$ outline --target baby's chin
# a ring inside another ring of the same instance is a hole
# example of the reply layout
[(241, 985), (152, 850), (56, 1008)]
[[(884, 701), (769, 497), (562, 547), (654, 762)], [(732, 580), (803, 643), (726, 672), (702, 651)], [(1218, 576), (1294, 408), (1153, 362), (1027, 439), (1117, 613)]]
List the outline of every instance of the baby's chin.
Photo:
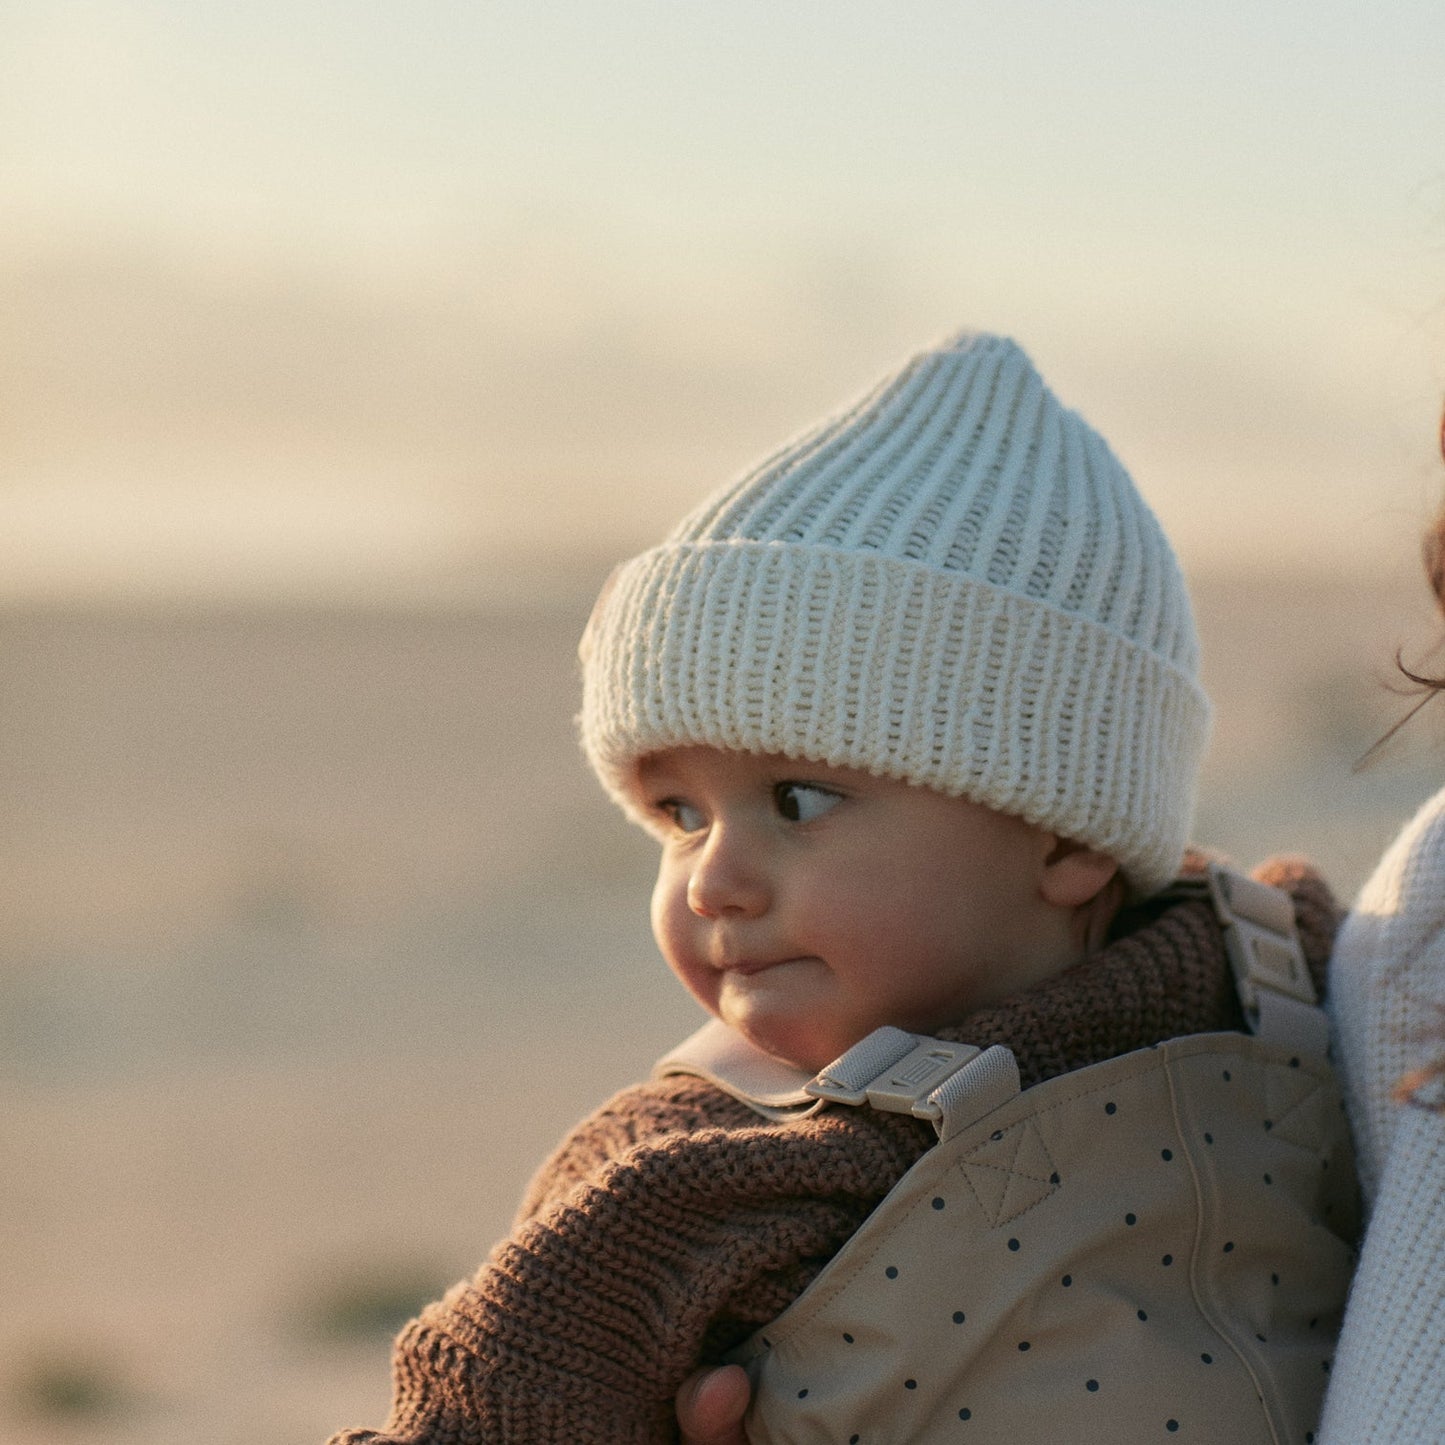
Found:
[(816, 1076), (881, 1025), (890, 1024), (915, 1034), (935, 1034), (934, 1009), (911, 1018), (904, 1013), (880, 1017), (880, 1011), (847, 1004), (818, 985), (819, 973), (826, 974), (813, 960), (799, 960), (747, 978), (726, 977), (715, 996), (705, 1001), (705, 1007), (730, 1028), (777, 1061)]
[(775, 1019), (756, 1009), (737, 1010), (724, 1009), (719, 1015), (722, 1020), (756, 1047), (782, 1063), (812, 1075), (819, 1073), (867, 1034), (871, 1029), (855, 1036), (852, 1032), (834, 1031), (818, 1027), (818, 1020)]
[(778, 1061), (810, 1076), (818, 1075), (847, 1049), (828, 1049), (810, 1046), (787, 1039), (775, 1040), (765, 1034), (761, 1037), (742, 1031), (752, 1044)]

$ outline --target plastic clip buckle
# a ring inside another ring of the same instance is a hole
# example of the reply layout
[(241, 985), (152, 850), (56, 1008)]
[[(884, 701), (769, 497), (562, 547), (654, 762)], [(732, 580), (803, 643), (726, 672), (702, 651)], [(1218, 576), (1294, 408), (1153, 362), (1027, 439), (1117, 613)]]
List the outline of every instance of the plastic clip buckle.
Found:
[(937, 1123), (943, 1116), (943, 1105), (932, 1097), (945, 1081), (983, 1052), (976, 1046), (926, 1038), (866, 1081), (848, 1078), (848, 1053), (803, 1087), (805, 1092), (815, 1098), (846, 1105), (870, 1105), (882, 1111), (904, 1114)]
[[(1224, 942), (1242, 1005), (1253, 1030), (1259, 1033), (1262, 1015), (1282, 999), (1311, 1008), (1317, 1004), (1317, 996), (1294, 924), (1293, 905), (1287, 893), (1210, 863), (1207, 872), (1210, 894), (1217, 916), (1223, 928)], [(1298, 1011), (1290, 1005), (1281, 1005), (1292, 1016)]]

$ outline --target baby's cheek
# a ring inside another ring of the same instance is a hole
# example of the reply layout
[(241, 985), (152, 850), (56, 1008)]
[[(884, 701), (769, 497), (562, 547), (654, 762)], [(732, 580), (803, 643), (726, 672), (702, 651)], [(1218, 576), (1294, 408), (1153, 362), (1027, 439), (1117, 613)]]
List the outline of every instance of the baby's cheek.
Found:
[(695, 916), (687, 906), (684, 891), (675, 887), (660, 886), (654, 891), (651, 915), (653, 936), (668, 966), (692, 989), (695, 977), (701, 968)]
[(654, 908), (652, 916), (652, 928), (654, 939), (665, 960), (677, 971), (683, 960), (685, 938), (680, 932), (669, 910)]
[(655, 882), (650, 901), (650, 917), (654, 938), (666, 953), (666, 940), (674, 926), (672, 915), (676, 904), (682, 900), (682, 895), (676, 881), (671, 875), (664, 864)]

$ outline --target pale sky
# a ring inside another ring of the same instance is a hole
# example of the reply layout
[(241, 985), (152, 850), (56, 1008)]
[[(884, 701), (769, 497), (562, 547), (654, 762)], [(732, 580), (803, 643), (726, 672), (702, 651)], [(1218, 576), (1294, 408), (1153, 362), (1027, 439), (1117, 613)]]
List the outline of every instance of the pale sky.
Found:
[(1111, 438), (1194, 570), (1228, 566), (1413, 567), (1413, 535), (1445, 480), (1431, 443), (1445, 385), (1445, 12), (1440, 0), (1239, 4), (679, 0), (494, 3), (270, 0), (7, 0), (0, 26), (0, 597), (420, 593), (512, 585), (573, 556), (618, 555), (654, 540), (692, 501), (932, 339), (966, 325), (1015, 334), (1060, 394)]

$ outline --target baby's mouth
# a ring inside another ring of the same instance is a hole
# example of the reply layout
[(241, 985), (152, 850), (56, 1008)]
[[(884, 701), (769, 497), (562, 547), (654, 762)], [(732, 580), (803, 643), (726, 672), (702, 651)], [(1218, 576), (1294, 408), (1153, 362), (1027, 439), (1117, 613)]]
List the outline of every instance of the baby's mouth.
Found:
[(796, 956), (784, 956), (779, 958), (763, 959), (748, 958), (725, 961), (721, 966), (721, 972), (749, 977), (798, 960)]

